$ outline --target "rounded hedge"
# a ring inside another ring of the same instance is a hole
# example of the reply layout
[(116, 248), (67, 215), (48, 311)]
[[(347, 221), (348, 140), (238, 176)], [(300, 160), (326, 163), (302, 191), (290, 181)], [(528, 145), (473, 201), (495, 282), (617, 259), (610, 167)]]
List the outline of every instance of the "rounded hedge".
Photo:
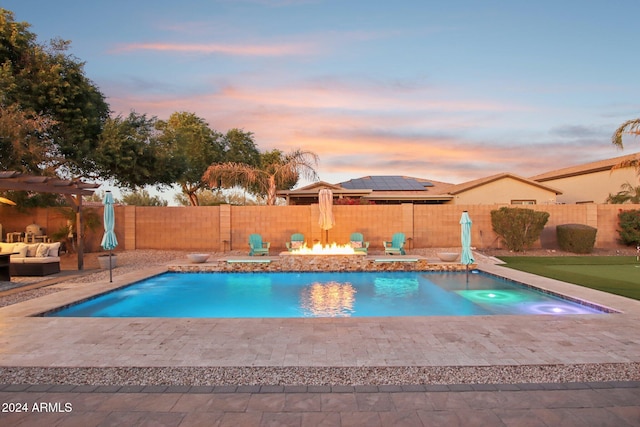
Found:
[(583, 224), (564, 224), (556, 226), (557, 241), (560, 248), (565, 251), (581, 254), (592, 253), (595, 244), (597, 229), (593, 227)]

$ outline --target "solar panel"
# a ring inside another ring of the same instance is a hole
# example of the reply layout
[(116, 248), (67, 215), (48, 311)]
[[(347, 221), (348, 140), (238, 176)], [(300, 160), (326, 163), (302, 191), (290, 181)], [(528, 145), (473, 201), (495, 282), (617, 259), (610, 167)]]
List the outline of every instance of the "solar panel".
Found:
[(416, 191), (425, 190), (425, 187), (433, 186), (433, 184), (425, 182), (420, 182), (413, 178), (398, 176), (373, 176), (368, 177), (353, 179), (339, 184), (346, 189), (370, 189), (376, 191)]

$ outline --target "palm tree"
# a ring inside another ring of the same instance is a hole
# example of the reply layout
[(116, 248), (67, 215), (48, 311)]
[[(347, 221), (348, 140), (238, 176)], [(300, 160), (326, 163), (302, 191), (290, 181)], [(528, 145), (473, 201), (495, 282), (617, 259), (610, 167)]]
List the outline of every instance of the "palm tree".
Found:
[(614, 195), (610, 194), (606, 201), (607, 203), (616, 204), (631, 203), (635, 204), (640, 203), (640, 186), (634, 186), (628, 182), (621, 185), (621, 191), (620, 191)]
[(612, 143), (620, 148), (623, 148), (623, 141), (622, 141), (624, 133), (640, 136), (640, 118), (636, 119), (629, 120), (624, 123), (618, 128), (617, 128), (612, 137)]
[(212, 188), (228, 188), (238, 185), (255, 194), (266, 196), (266, 205), (274, 205), (276, 201), (276, 190), (294, 187), (300, 176), (309, 180), (318, 180), (318, 175), (314, 168), (318, 162), (318, 157), (315, 153), (298, 149), (286, 155), (277, 150), (265, 153), (261, 156), (262, 163), (259, 167), (233, 162), (220, 163), (211, 165), (205, 172), (202, 179)]
[[(617, 128), (612, 137), (611, 143), (622, 149), (623, 148), (623, 134), (630, 134), (640, 136), (640, 118), (627, 121)], [(629, 167), (634, 167), (640, 174), (640, 159), (636, 158), (623, 161), (612, 168), (613, 169), (617, 169)]]

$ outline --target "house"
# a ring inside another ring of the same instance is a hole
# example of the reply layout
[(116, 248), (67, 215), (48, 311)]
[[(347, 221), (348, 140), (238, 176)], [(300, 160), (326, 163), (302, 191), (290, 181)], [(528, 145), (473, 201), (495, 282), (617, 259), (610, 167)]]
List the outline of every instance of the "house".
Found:
[[(397, 204), (403, 203), (422, 204), (487, 204), (510, 205), (596, 203), (605, 203), (610, 194), (615, 194), (620, 191), (623, 184), (628, 183), (635, 187), (639, 185), (637, 171), (634, 165), (640, 163), (640, 153), (632, 154), (557, 170), (527, 178), (511, 173), (502, 173), (458, 184), (453, 184), (427, 179), (403, 176), (369, 176), (353, 179), (336, 184), (331, 184), (321, 181), (298, 189), (278, 192), (278, 196), (286, 198), (288, 204), (305, 205), (318, 203), (318, 191), (323, 188), (330, 188), (338, 205), (345, 199), (354, 203)], [(625, 162), (628, 166), (611, 169)]]
[(398, 204), (402, 203), (421, 204), (530, 204), (555, 203), (556, 197), (559, 191), (546, 185), (509, 173), (505, 173), (457, 185), (433, 180), (402, 176), (368, 176), (350, 180), (336, 184), (331, 184), (321, 181), (298, 189), (278, 192), (278, 196), (286, 198), (288, 205), (305, 205), (318, 203), (318, 192), (325, 187), (332, 190), (336, 204), (346, 203), (347, 200), (357, 204)]
[[(640, 153), (632, 154), (560, 169), (537, 175), (529, 178), (530, 180), (559, 189), (563, 193), (557, 197), (557, 202), (565, 204), (588, 203), (605, 203), (610, 194), (616, 194), (621, 190), (621, 186), (628, 183), (635, 187), (639, 186), (637, 169), (632, 165), (640, 161)], [(628, 166), (614, 169), (616, 165), (627, 162)]]
[(451, 203), (470, 205), (496, 204), (517, 205), (550, 204), (556, 204), (557, 196), (563, 193), (559, 190), (544, 184), (510, 173), (502, 173), (456, 185), (447, 189), (447, 194), (454, 197)]
[(294, 190), (278, 191), (278, 196), (286, 199), (288, 205), (306, 205), (318, 203), (318, 192), (324, 188), (330, 189), (333, 193), (336, 204), (347, 203), (367, 204), (371, 203), (380, 204), (396, 204), (403, 203), (426, 204), (440, 204), (449, 202), (454, 197), (442, 192), (453, 184), (431, 181), (419, 178), (396, 176), (368, 176), (336, 184), (331, 184), (321, 181)]

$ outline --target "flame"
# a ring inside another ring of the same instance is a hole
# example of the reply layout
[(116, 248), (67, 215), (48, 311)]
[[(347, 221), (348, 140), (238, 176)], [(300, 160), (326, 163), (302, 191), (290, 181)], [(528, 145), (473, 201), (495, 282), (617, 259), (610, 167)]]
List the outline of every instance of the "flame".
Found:
[(299, 248), (292, 250), (290, 254), (299, 255), (346, 255), (355, 254), (355, 250), (348, 244), (343, 245), (339, 245), (334, 242), (330, 245), (323, 246), (322, 244), (318, 243), (314, 244), (312, 248), (309, 248), (306, 244)]

